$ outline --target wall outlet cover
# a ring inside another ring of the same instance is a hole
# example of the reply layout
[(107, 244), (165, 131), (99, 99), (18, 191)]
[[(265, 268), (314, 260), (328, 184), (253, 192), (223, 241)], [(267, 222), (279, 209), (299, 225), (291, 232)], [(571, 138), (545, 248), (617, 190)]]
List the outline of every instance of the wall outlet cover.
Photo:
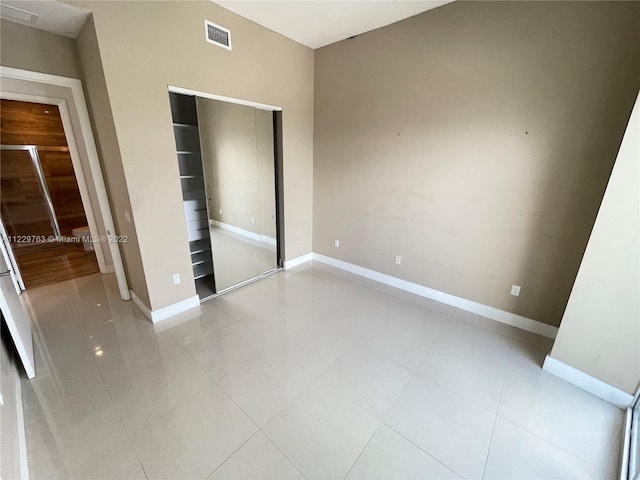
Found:
[(521, 288), (521, 286), (517, 285), (512, 285), (510, 294), (514, 296), (519, 296)]

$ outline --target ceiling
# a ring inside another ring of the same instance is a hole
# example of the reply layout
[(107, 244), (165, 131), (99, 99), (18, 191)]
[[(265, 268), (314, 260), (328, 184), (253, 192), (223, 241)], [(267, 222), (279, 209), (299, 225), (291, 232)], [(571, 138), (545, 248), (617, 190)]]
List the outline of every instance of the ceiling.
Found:
[(404, 19), (451, 2), (454, 0), (379, 0), (375, 1), (357, 0), (339, 0), (330, 1), (308, 0), (269, 1), (232, 0), (228, 1), (212, 0), (217, 4), (235, 13), (311, 48), (318, 48)]
[[(315, 49), (404, 19), (451, 2), (452, 0), (336, 0), (331, 1), (313, 0), (233, 0), (227, 1), (211, 0), (218, 5), (302, 44)], [(58, 34), (74, 38), (78, 35), (90, 13), (76, 7), (53, 0), (0, 0), (0, 14), (1, 18)]]
[(84, 25), (89, 15), (89, 13), (79, 8), (63, 3), (50, 0), (1, 0), (0, 7), (0, 18), (72, 38), (78, 37), (77, 36)]

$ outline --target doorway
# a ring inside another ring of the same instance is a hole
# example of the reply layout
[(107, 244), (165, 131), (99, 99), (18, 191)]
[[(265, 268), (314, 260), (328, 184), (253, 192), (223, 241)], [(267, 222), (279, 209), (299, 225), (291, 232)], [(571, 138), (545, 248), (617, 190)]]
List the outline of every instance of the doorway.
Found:
[(0, 201), (2, 222), (25, 287), (30, 288), (100, 272), (92, 241), (85, 209), (82, 201), (58, 107), (54, 105), (2, 99), (0, 114), (1, 124), (1, 140), (0, 167), (1, 188)]

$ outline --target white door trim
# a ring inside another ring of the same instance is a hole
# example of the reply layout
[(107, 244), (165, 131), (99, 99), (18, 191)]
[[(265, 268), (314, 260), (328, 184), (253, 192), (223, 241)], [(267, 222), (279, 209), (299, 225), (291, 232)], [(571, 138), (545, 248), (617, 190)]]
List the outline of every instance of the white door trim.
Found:
[(31, 321), (30, 315), (25, 306), (22, 300), (21, 291), (16, 288), (17, 284), (15, 273), (8, 261), (8, 253), (4, 247), (4, 241), (1, 246), (2, 254), (0, 258), (0, 310), (8, 329), (14, 345), (28, 378), (31, 379), (35, 377), (35, 360)]
[[(13, 100), (52, 105), (56, 105), (59, 110), (71, 159), (87, 221), (90, 231), (92, 237), (98, 237), (99, 233), (87, 186), (86, 179), (83, 172), (79, 153), (75, 138), (66, 99), (44, 96), (2, 91), (0, 95), (3, 99)], [(94, 247), (100, 272), (105, 273), (112, 271), (113, 267), (108, 268), (106, 264), (103, 248), (105, 243), (95, 242)]]
[(9, 241), (4, 224), (0, 217), (0, 246), (1, 254), (5, 257), (5, 261), (13, 273), (12, 277), (15, 281), (16, 290), (18, 294), (25, 290), (25, 286), (19, 270), (18, 265)]
[(282, 111), (282, 107), (240, 99), (200, 91), (169, 85), (168, 88), (169, 92), (193, 96), (197, 96), (209, 99), (247, 106), (270, 111)]
[[(73, 99), (73, 106), (78, 116), (80, 124), (80, 132), (75, 132), (71, 125), (67, 102), (63, 99), (57, 99), (56, 103), (60, 108), (62, 119), (79, 186), (82, 196), (89, 200), (86, 181), (82, 173), (79, 162), (78, 144), (75, 140), (74, 135), (82, 136), (98, 201), (98, 205), (105, 227), (108, 236), (118, 237), (114, 224), (91, 125), (87, 106), (81, 81), (77, 79), (0, 66), (0, 77), (52, 85), (67, 88)], [(126, 301), (131, 299), (118, 243), (109, 241), (108, 243), (118, 284), (121, 298)], [(98, 233), (93, 212), (85, 205), (90, 231)], [(15, 92), (9, 92), (1, 91), (2, 97), (7, 98), (23, 95)], [(49, 98), (30, 95), (24, 95), (25, 98)], [(104, 264), (104, 255), (100, 252), (102, 259), (101, 271)]]

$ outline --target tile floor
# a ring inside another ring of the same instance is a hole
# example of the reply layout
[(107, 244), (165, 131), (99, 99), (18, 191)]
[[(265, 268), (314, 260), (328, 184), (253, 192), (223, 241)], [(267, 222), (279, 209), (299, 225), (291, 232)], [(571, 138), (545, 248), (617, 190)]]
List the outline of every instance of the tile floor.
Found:
[(119, 301), (114, 276), (94, 275), (28, 291), (28, 301), (36, 319), (37, 379), (23, 382), (30, 473), (32, 478), (267, 479), (480, 479), (615, 478), (621, 437), (622, 411), (542, 371), (540, 366), (551, 345), (550, 340), (389, 289), (316, 264), (278, 273), (203, 304), (200, 312), (190, 312), (153, 326), (132, 303)]

